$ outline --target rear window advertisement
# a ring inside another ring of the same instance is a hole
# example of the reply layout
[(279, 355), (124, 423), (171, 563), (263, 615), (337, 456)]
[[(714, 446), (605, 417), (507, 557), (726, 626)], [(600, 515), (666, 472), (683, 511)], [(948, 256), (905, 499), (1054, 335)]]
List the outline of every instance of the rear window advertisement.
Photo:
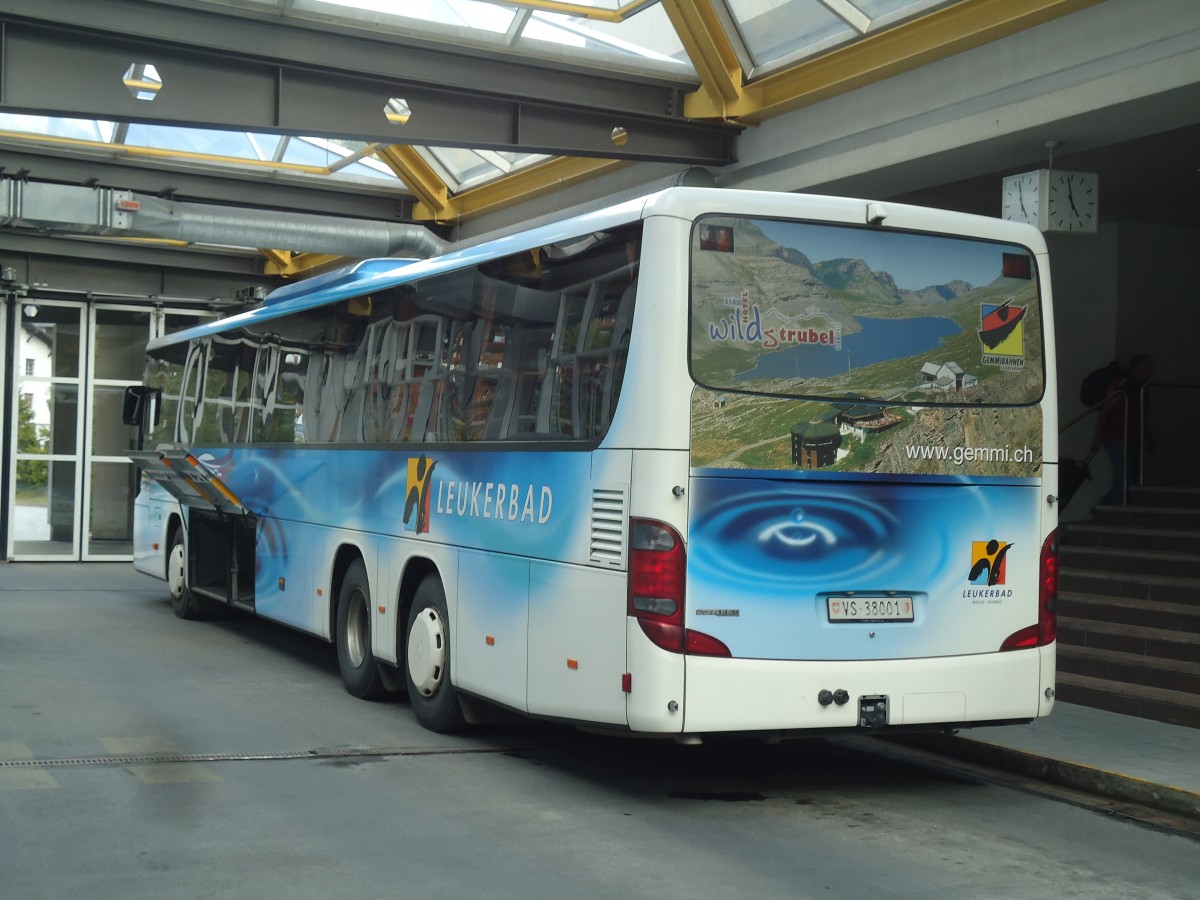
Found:
[(1041, 468), (1041, 420), (1037, 405), (1044, 387), (1041, 321), (1035, 264), (1028, 250), (1019, 246), (951, 237), (776, 220), (708, 216), (697, 223), (692, 242), (690, 364), (697, 388), (693, 396), (693, 464), (698, 467), (787, 468), (926, 474), (1035, 475)]

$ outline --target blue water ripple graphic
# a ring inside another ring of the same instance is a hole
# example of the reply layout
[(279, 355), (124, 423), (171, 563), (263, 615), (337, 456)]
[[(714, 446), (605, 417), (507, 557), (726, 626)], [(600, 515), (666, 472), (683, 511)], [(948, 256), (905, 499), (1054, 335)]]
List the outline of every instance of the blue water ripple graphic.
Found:
[[(962, 549), (957, 523), (972, 520), (966, 507), (977, 507), (979, 498), (975, 491), (958, 489), (952, 498), (934, 487), (919, 493), (899, 490), (866, 491), (861, 483), (851, 491), (781, 490), (778, 485), (747, 492), (742, 481), (742, 492), (703, 504), (703, 512), (691, 523), (692, 573), (697, 586), (753, 587), (762, 600), (775, 590), (787, 598), (829, 590), (912, 590), (916, 584), (928, 585), (944, 578)], [(952, 500), (953, 513), (936, 500)]]

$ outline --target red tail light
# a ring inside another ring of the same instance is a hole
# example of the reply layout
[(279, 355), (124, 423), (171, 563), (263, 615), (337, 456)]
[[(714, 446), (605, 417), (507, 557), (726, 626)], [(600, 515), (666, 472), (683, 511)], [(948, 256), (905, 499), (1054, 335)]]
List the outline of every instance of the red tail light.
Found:
[(631, 546), (627, 613), (638, 620), (643, 631), (656, 646), (672, 652), (714, 656), (731, 656), (728, 648), (720, 641), (701, 632), (687, 630), (684, 626), (686, 561), (686, 553), (681, 536), (670, 526), (653, 520), (631, 519)]
[(1009, 636), (1001, 645), (1000, 651), (1024, 649), (1047, 645), (1054, 642), (1057, 635), (1057, 618), (1056, 613), (1058, 590), (1059, 560), (1057, 530), (1048, 536), (1042, 547), (1039, 565), (1039, 595), (1037, 624), (1028, 626)]
[(1055, 641), (1057, 634), (1057, 608), (1059, 573), (1059, 550), (1057, 529), (1048, 536), (1042, 547), (1039, 572), (1039, 597), (1038, 646), (1045, 646)]

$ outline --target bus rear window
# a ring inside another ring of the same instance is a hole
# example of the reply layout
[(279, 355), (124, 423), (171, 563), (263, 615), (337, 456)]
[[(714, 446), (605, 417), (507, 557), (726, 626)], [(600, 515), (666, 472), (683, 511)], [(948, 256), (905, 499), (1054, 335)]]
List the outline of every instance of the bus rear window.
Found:
[(1035, 262), (1027, 249), (1014, 245), (938, 235), (891, 232), (871, 228), (710, 215), (696, 222), (691, 244), (691, 370), (696, 383), (714, 390), (822, 400), (857, 401), (920, 406), (981, 404), (1011, 406), (1037, 403), (1043, 394), (1043, 345)]

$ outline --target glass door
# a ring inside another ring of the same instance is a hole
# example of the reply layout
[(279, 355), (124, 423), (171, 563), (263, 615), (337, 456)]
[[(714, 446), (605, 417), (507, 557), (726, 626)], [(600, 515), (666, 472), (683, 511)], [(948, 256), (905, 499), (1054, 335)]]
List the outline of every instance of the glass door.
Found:
[(132, 503), (140, 486), (138, 473), (127, 454), (135, 448), (136, 430), (120, 421), (124, 387), (141, 381), (146, 343), (152, 338), (190, 327), (215, 316), (210, 311), (44, 300), (29, 298), (17, 306), (10, 361), (16, 367), (14, 408), (18, 411), (11, 424), (11, 482), (7, 558), (22, 561), (58, 560), (113, 561), (132, 560)]
[(10, 445), (16, 451), (11, 454), (10, 483), (13, 487), (9, 520), (7, 558), (21, 560), (79, 559), (81, 526), (79, 514), (82, 482), (79, 474), (84, 415), (81, 393), (86, 304), (29, 299), (16, 307), (12, 362), (16, 366), (14, 407), (17, 413), (11, 422)]
[(133, 501), (138, 489), (138, 471), (127, 455), (136, 448), (136, 428), (122, 424), (121, 413), (125, 387), (141, 382), (147, 342), (153, 334), (156, 311), (146, 307), (99, 305), (90, 310), (90, 362), (87, 388), (89, 398), (85, 447), (84, 497), (83, 560), (132, 560)]

